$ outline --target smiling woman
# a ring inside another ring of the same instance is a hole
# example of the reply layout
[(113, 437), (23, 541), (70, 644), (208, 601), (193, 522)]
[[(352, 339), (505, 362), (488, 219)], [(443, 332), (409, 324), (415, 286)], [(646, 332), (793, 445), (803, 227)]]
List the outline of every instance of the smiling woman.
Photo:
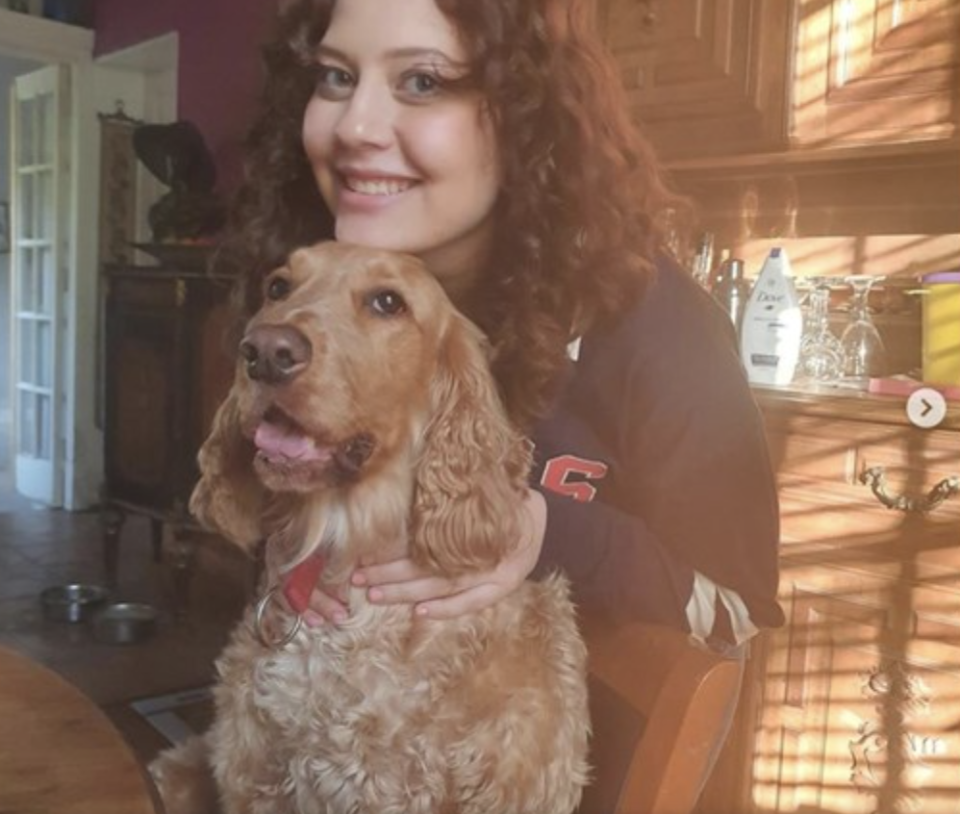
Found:
[(419, 254), (438, 278), (464, 291), (478, 270), (477, 259), (490, 239), (494, 208), (499, 192), (500, 174), (493, 128), (481, 95), (470, 87), (467, 54), (455, 27), (431, 1), (385, 4), (371, 0), (340, 5), (314, 55), (317, 76), (316, 91), (307, 106), (303, 124), (303, 144), (319, 189), (335, 219), (337, 240)]
[[(486, 335), (487, 361), (510, 420), (531, 439), (535, 458), (524, 501), (492, 507), (521, 529), (499, 559), (450, 575), (431, 560), (403, 555), (357, 566), (343, 586), (318, 585), (303, 616), (308, 628), (351, 627), (364, 603), (434, 620), (473, 620), (558, 571), (566, 574), (580, 608), (612, 623), (634, 620), (657, 623), (730, 648), (784, 619), (776, 600), (778, 535), (776, 491), (758, 412), (742, 370), (729, 318), (678, 265), (659, 229), (668, 209), (682, 212), (686, 205), (667, 189), (649, 144), (630, 119), (630, 104), (595, 29), (596, 5), (589, 0), (294, 0), (287, 5), (267, 54), (267, 86), (250, 141), (249, 175), (215, 265), (244, 276), (246, 313), (254, 326), (274, 306), (264, 285), (296, 247), (328, 239), (416, 255), (462, 313)], [(408, 333), (409, 348), (386, 370), (357, 359), (347, 374), (387, 389), (408, 374), (400, 361), (441, 352)], [(280, 459), (296, 429), (260, 413), (280, 430), (261, 433), (262, 471), (281, 479)], [(351, 343), (361, 348), (395, 323), (370, 316)], [(388, 417), (400, 400), (385, 395), (364, 420)], [(343, 394), (316, 395), (316, 408), (297, 415), (315, 416)], [(415, 530), (430, 505), (416, 501), (408, 521)], [(372, 467), (382, 451), (376, 448), (362, 468)], [(439, 480), (452, 463), (437, 462)]]

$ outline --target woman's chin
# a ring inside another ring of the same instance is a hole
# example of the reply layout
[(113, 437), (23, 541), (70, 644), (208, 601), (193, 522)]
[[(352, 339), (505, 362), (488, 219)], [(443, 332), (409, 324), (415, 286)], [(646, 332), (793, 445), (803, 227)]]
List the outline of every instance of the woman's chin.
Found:
[(390, 227), (384, 224), (360, 223), (354, 218), (336, 220), (335, 237), (337, 241), (379, 250), (409, 253), (415, 253), (413, 245), (409, 239), (405, 239), (405, 230)]

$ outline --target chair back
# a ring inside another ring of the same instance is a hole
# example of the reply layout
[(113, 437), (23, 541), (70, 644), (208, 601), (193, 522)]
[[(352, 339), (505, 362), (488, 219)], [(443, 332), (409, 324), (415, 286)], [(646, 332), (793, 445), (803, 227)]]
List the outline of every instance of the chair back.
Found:
[(593, 735), (591, 753), (594, 777), (577, 814), (692, 814), (732, 723), (743, 675), (743, 657), (715, 653), (678, 630), (638, 622), (618, 627), (586, 621), (583, 627), (589, 653)]

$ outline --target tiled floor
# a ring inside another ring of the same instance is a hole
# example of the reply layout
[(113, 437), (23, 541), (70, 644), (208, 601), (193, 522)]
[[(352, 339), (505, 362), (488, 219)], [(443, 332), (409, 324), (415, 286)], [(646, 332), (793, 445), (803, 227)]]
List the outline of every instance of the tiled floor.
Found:
[(214, 660), (243, 607), (252, 572), (249, 562), (236, 550), (214, 538), (205, 538), (199, 546), (191, 586), (187, 621), (177, 622), (173, 614), (171, 568), (153, 561), (147, 520), (131, 515), (122, 534), (119, 585), (113, 598), (150, 602), (162, 612), (157, 634), (147, 642), (123, 646), (101, 644), (93, 638), (89, 625), (46, 621), (38, 599), (44, 587), (70, 582), (103, 582), (100, 519), (96, 512), (75, 513), (46, 509), (12, 493), (8, 471), (0, 471), (0, 644), (11, 647), (52, 668), (106, 709), (145, 761), (165, 742), (128, 707), (132, 700), (209, 684)]

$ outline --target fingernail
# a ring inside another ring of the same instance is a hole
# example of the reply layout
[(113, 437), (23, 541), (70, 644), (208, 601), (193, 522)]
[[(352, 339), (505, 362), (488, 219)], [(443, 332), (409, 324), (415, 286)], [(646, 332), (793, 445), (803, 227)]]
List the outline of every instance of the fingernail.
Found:
[(368, 600), (372, 602), (380, 602), (383, 598), (383, 594), (381, 590), (377, 588), (370, 588), (367, 593)]
[(333, 620), (334, 624), (339, 625), (343, 624), (346, 621), (347, 617), (346, 613), (343, 611), (335, 611), (333, 615)]
[(351, 583), (355, 586), (361, 587), (367, 584), (367, 579), (364, 573), (357, 571), (352, 574), (351, 579)]
[(425, 617), (429, 615), (429, 607), (425, 605), (418, 605), (415, 609), (416, 616)]
[(306, 610), (302, 616), (303, 620), (307, 625), (309, 627), (318, 627), (324, 624), (325, 619), (314, 611)]

